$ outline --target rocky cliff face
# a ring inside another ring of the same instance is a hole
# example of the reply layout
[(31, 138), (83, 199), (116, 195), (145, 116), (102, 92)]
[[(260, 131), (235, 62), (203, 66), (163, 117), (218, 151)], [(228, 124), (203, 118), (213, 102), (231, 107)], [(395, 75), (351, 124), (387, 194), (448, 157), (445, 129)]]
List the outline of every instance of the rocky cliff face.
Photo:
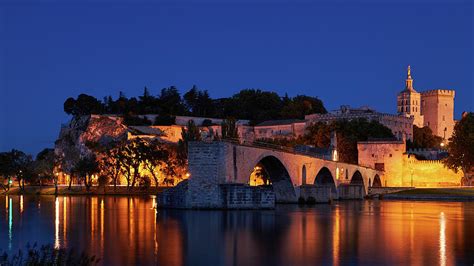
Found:
[(91, 154), (93, 152), (86, 146), (89, 142), (105, 144), (115, 140), (121, 140), (126, 139), (128, 130), (121, 117), (97, 115), (89, 115), (83, 116), (73, 117), (69, 123), (69, 124), (62, 126), (59, 136), (55, 143), (55, 153), (63, 158), (62, 165), (63, 170), (68, 171), (71, 169), (73, 164), (81, 157)]

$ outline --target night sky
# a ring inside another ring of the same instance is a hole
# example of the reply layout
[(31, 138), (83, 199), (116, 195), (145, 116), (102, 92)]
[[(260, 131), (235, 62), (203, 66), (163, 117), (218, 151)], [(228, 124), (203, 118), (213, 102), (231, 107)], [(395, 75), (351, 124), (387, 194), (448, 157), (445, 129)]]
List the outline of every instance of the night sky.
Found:
[(156, 95), (161, 88), (176, 85), (183, 93), (195, 84), (201, 89), (207, 89), (213, 98), (229, 96), (245, 88), (259, 88), (293, 96), (300, 94), (319, 96), (330, 111), (344, 104), (354, 106), (369, 105), (380, 111), (396, 113), (396, 94), (404, 88), (407, 64), (411, 65), (415, 88), (419, 91), (437, 88), (456, 89), (455, 117), (459, 118), (463, 110), (473, 111), (474, 102), (473, 59), (473, 1), (437, 1), (434, 5), (426, 1), (375, 1), (339, 1), (335, 4), (328, 3), (250, 1), (240, 2), (232, 1), (199, 3), (186, 1), (169, 2), (137, 1), (141, 3), (104, 1), (98, 4), (70, 1), (60, 5), (57, 1), (12, 1), (0, 0), (0, 151), (15, 148), (35, 154), (45, 147), (53, 147), (61, 125), (70, 119), (63, 111), (63, 102), (68, 97), (86, 93), (101, 99), (109, 94), (116, 98), (121, 89), (128, 97), (141, 95), (145, 85)]

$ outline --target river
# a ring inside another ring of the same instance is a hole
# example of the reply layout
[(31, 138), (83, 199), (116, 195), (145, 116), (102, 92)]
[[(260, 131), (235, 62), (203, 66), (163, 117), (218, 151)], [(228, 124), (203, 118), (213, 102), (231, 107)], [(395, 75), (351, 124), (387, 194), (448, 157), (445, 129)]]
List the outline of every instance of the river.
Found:
[(69, 197), (37, 196), (2, 196), (4, 201), (0, 206), (0, 249), (9, 253), (17, 251), (28, 243), (48, 244), (82, 250), (101, 258), (101, 264), (110, 265), (333, 265), (451, 265), (455, 264), (474, 265), (474, 202), (423, 202), (401, 201), (348, 201), (304, 207), (293, 205), (280, 205), (274, 210), (217, 211), (157, 210), (153, 208), (154, 199), (150, 197), (74, 196)]

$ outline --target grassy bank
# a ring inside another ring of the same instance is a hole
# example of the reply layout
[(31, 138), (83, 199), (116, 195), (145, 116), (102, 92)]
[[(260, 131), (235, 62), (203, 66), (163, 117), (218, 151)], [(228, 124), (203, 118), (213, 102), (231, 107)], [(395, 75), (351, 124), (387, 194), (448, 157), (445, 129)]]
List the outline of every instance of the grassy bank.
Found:
[[(120, 186), (115, 189), (111, 186), (105, 188), (101, 187), (91, 187), (89, 192), (85, 187), (73, 186), (70, 191), (67, 186), (59, 186), (58, 189), (58, 195), (156, 195), (160, 191), (167, 188), (163, 187), (151, 187), (147, 189), (137, 188), (130, 189), (130, 190), (125, 187)], [(20, 187), (13, 187), (7, 192), (2, 193), (8, 195), (53, 195), (55, 194), (55, 190), (54, 186), (45, 186), (41, 187), (37, 186), (27, 186), (23, 191), (18, 188)]]
[(474, 201), (474, 187), (467, 187), (463, 188), (459, 187), (460, 188), (418, 188), (407, 190), (397, 192), (385, 195), (384, 196), (385, 199), (399, 199), (422, 200), (461, 200)]

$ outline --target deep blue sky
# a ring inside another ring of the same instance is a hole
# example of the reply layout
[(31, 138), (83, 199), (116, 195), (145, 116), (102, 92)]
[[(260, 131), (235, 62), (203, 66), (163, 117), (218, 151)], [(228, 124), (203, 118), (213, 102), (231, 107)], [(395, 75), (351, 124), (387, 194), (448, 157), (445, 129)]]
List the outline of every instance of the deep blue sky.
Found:
[(63, 102), (67, 97), (85, 93), (101, 98), (110, 94), (116, 97), (121, 89), (129, 96), (140, 95), (146, 85), (155, 95), (163, 87), (175, 85), (184, 93), (194, 84), (209, 91), (212, 97), (229, 96), (243, 88), (259, 88), (289, 95), (304, 94), (320, 97), (328, 109), (334, 109), (343, 104), (355, 106), (368, 105), (384, 112), (394, 113), (396, 109), (396, 94), (403, 89), (407, 65), (411, 64), (415, 88), (419, 91), (435, 88), (450, 88), (456, 90), (456, 119), (464, 109), (473, 111), (473, 5), (471, 1), (438, 1), (435, 5), (426, 1), (387, 1), (378, 5), (376, 1), (349, 3), (341, 0), (336, 5), (328, 2), (308, 3), (288, 3), (284, 1), (273, 5), (270, 1), (211, 3), (201, 3), (181, 1), (177, 4), (150, 2), (114, 4), (110, 1), (94, 4), (68, 0), (66, 5), (54, 1), (12, 1), (0, 0), (0, 151), (15, 148), (35, 153), (45, 147), (52, 147), (61, 125), (70, 118), (63, 113)]

